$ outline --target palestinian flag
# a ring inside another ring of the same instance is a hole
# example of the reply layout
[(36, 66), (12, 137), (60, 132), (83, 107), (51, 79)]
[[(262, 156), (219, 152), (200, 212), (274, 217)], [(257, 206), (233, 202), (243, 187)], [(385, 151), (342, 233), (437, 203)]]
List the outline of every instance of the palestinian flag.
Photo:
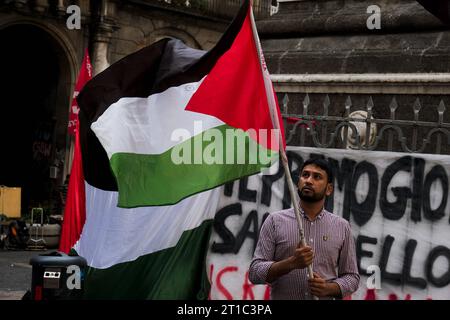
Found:
[(191, 49), (175, 39), (164, 39), (119, 61), (87, 83), (78, 98), (80, 109), (80, 142), (85, 186), (86, 219), (79, 239), (74, 246), (77, 253), (88, 261), (89, 269), (86, 276), (85, 289), (86, 298), (131, 299), (206, 299), (209, 288), (205, 267), (205, 261), (211, 229), (223, 184), (258, 172), (277, 163), (280, 146), (284, 149), (284, 138), (277, 137), (276, 133), (283, 133), (282, 122), (271, 84), (267, 82), (268, 75), (254, 28), (249, 1), (245, 1), (238, 14), (216, 46), (208, 52)]
[(427, 10), (438, 18), (444, 23), (448, 25), (450, 25), (450, 0), (418, 0), (419, 3)]

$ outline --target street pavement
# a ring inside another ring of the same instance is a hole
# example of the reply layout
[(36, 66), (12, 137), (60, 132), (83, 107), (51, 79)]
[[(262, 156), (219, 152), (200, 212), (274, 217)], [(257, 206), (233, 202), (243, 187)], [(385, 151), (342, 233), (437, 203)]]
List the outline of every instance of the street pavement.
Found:
[(43, 254), (54, 251), (55, 250), (39, 251), (18, 251), (0, 250), (0, 300), (19, 300), (23, 297), (27, 290), (31, 290), (32, 267), (29, 263), (30, 259), (36, 255)]

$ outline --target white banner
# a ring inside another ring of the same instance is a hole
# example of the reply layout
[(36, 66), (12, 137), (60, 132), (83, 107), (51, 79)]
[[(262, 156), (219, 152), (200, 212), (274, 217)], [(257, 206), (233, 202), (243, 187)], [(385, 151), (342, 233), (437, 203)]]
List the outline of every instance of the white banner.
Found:
[[(350, 221), (355, 241), (361, 277), (360, 286), (350, 299), (450, 299), (450, 219), (449, 190), (450, 156), (402, 153), (290, 147), (287, 154), (292, 163), (291, 170), (298, 175), (298, 167), (311, 156), (325, 157), (332, 166), (334, 174), (334, 193), (327, 202), (326, 208)], [(266, 215), (275, 211), (291, 206), (289, 194), (281, 166), (278, 173), (270, 176), (255, 175), (225, 186), (211, 241), (211, 248), (207, 259), (211, 284), (210, 299), (236, 299), (240, 300), (263, 299), (268, 298), (268, 287), (263, 285), (255, 286), (248, 281), (247, 273), (262, 223)]]

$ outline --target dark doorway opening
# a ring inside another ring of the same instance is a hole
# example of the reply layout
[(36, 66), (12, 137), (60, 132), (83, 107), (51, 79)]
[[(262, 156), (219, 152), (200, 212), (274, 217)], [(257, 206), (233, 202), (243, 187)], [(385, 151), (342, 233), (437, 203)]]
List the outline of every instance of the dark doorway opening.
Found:
[(2, 46), (0, 53), (0, 75), (1, 79), (0, 94), (0, 148), (1, 152), (0, 185), (11, 187), (18, 187), (22, 189), (21, 211), (23, 216), (30, 212), (29, 207), (45, 206), (49, 207), (55, 187), (55, 179), (51, 178), (50, 166), (54, 163), (55, 142), (57, 91), (60, 72), (57, 53), (54, 48), (54, 41), (48, 33), (37, 27), (30, 25), (15, 25), (0, 30), (0, 39)]

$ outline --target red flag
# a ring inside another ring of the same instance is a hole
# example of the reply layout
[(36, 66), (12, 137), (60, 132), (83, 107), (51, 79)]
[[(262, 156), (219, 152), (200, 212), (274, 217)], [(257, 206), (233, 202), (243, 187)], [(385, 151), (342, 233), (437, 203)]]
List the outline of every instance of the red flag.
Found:
[(84, 86), (92, 77), (92, 68), (88, 52), (86, 48), (84, 57), (82, 62), (82, 66), (78, 78), (73, 95), (73, 99), (69, 113), (69, 117), (68, 132), (71, 135), (75, 135), (76, 125), (78, 121), (78, 115), (79, 109), (78, 104), (76, 99), (79, 93)]
[(74, 155), (68, 188), (66, 203), (64, 211), (64, 215), (59, 250), (63, 252), (68, 253), (80, 237), (86, 218), (85, 195), (84, 175), (83, 172), (81, 151), (79, 135), (79, 124), (77, 120), (75, 130), (75, 142)]

